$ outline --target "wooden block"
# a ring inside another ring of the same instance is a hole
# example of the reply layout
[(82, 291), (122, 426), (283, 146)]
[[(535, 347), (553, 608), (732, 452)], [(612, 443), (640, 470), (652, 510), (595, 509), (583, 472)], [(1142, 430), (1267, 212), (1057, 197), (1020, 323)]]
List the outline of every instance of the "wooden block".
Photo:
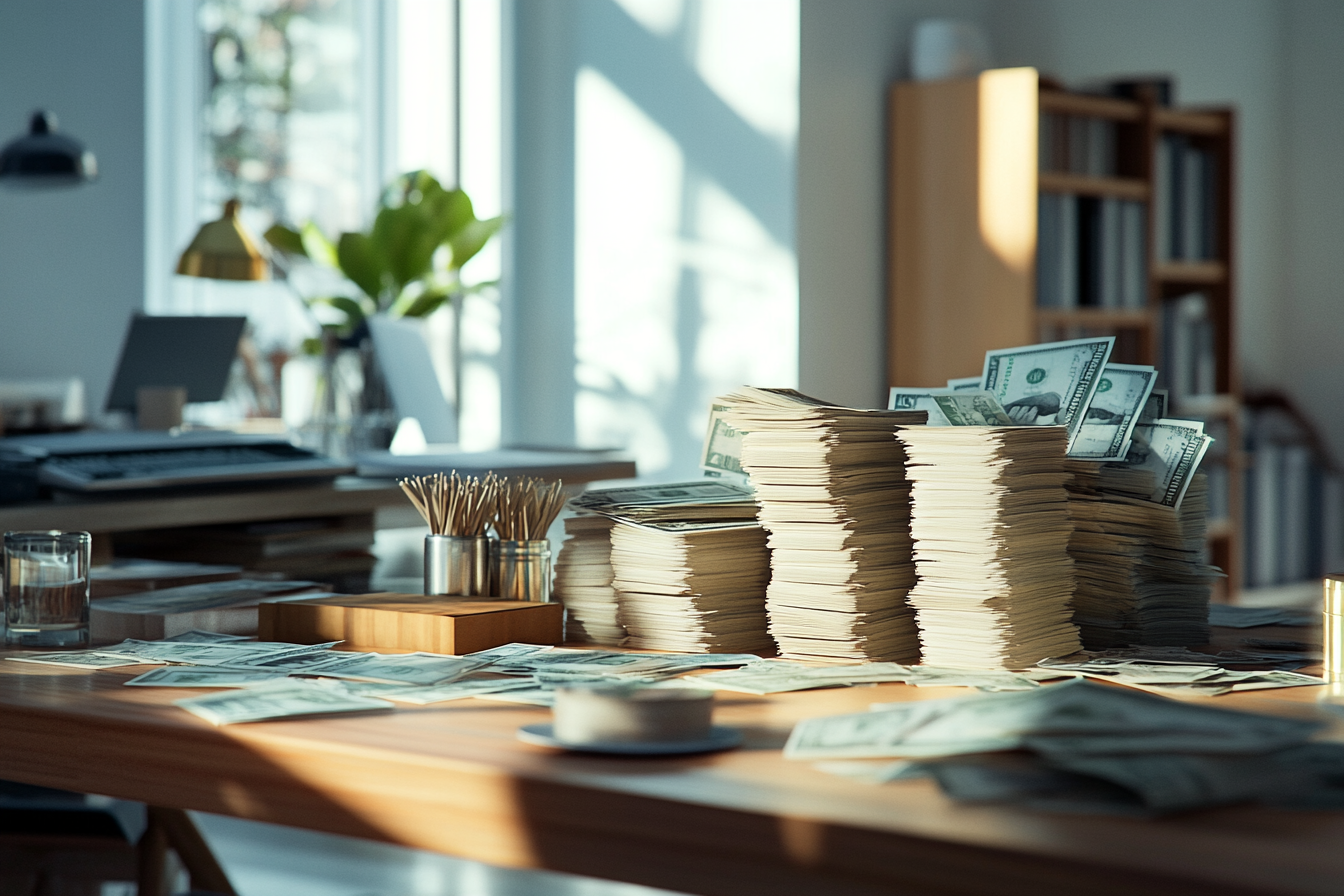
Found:
[(445, 597), (387, 592), (263, 603), (260, 608), (258, 638), (264, 640), (311, 644), (342, 639), (344, 649), (391, 651), (420, 651), (448, 654), (465, 654), (513, 642), (555, 645), (562, 641), (563, 609), (561, 604)]

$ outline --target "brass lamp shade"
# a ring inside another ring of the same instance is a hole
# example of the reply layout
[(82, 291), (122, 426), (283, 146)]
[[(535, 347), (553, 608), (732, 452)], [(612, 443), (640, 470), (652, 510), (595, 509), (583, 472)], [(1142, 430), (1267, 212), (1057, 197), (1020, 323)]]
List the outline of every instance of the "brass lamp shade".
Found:
[(241, 204), (237, 199), (230, 199), (224, 205), (222, 217), (218, 220), (204, 224), (180, 258), (175, 273), (190, 276), (217, 279), (253, 281), (269, 279), (266, 258), (243, 228), (237, 217)]

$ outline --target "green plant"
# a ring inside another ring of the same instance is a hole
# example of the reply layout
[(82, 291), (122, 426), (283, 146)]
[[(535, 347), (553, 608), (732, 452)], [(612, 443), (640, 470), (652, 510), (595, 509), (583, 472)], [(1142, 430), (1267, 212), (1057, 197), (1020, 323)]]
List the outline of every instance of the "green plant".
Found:
[(383, 192), (372, 227), (366, 232), (346, 232), (333, 242), (311, 221), (296, 230), (276, 223), (265, 233), (265, 240), (286, 257), (304, 257), (313, 263), (339, 270), (362, 294), (306, 297), (308, 305), (326, 305), (342, 313), (343, 319), (327, 327), (347, 339), (358, 333), (365, 318), (373, 314), (421, 317), (466, 294), (494, 285), (492, 281), (468, 285), (461, 283), (460, 270), (504, 226), (504, 217), (477, 219), (469, 196), (460, 189), (446, 189), (428, 172), (418, 171), (399, 176)]

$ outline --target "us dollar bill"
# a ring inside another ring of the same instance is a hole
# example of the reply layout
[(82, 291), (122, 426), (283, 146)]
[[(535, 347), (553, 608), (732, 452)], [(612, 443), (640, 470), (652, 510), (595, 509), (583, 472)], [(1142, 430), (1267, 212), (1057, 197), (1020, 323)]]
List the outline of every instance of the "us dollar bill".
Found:
[(1194, 421), (1161, 419), (1151, 424), (1140, 424), (1135, 427), (1131, 447), (1123, 462), (1130, 467), (1147, 470), (1154, 474), (1155, 486), (1149, 498), (1155, 502), (1178, 509), (1201, 460), (1214, 440), (1204, 434), (1202, 422)]
[(618, 514), (621, 510), (632, 507), (667, 506), (753, 502), (752, 490), (743, 486), (719, 480), (708, 479), (692, 482), (626, 487), (591, 491), (570, 500), (572, 508), (607, 514)]
[(1167, 389), (1154, 388), (1149, 396), (1139, 417), (1139, 423), (1152, 423), (1159, 419), (1167, 417), (1167, 410), (1169, 403), (1169, 393)]
[(1013, 425), (1013, 421), (992, 394), (983, 390), (934, 389), (905, 387), (891, 387), (888, 408), (898, 410), (925, 410), (928, 414), (928, 426)]
[(1078, 433), (1113, 348), (1114, 336), (1107, 336), (988, 351), (982, 376), (982, 388), (992, 393), (1016, 423), (1034, 425), (1064, 425), (1071, 445)]
[(946, 384), (949, 389), (956, 391), (977, 391), (983, 389), (982, 380), (980, 376), (969, 377), (953, 378), (948, 379)]
[(743, 434), (728, 423), (725, 418), (729, 408), (723, 404), (711, 404), (708, 426), (700, 460), (700, 466), (707, 476), (725, 479), (744, 485), (749, 481), (741, 463), (742, 443)]
[(245, 689), (176, 700), (176, 705), (217, 725), (310, 715), (391, 709), (394, 705), (384, 700), (355, 695), (338, 686), (331, 687), (318, 683), (283, 679), (273, 683), (264, 683)]
[(1104, 369), (1077, 435), (1068, 452), (1069, 457), (1109, 462), (1123, 459), (1129, 449), (1133, 432), (1153, 390), (1157, 374), (1153, 366), (1108, 363)]

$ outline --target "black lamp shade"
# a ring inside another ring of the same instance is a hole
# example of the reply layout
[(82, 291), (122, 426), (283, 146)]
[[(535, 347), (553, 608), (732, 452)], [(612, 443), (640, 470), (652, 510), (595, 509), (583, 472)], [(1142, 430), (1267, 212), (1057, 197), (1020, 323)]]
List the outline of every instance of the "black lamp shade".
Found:
[(73, 186), (96, 178), (96, 159), (79, 141), (56, 132), (56, 116), (44, 111), (37, 111), (32, 115), (29, 134), (10, 141), (0, 152), (0, 182), (13, 187), (36, 187)]

